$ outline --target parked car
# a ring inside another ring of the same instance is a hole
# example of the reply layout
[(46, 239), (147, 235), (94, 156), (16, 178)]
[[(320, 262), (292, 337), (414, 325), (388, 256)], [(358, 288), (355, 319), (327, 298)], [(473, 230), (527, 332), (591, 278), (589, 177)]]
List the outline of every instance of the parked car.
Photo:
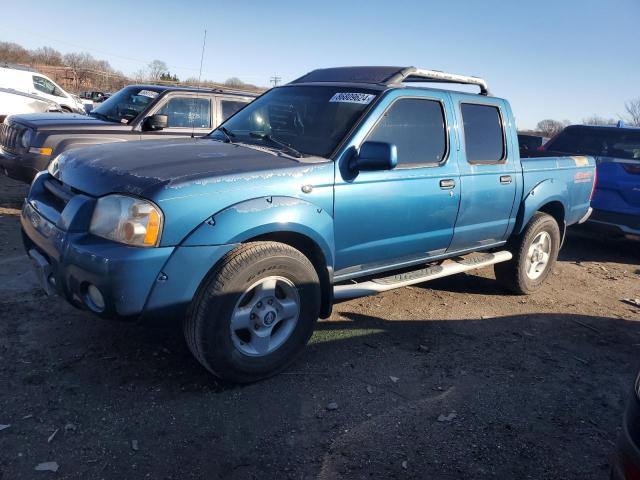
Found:
[(112, 95), (107, 93), (99, 91), (85, 91), (80, 93), (80, 98), (84, 99), (89, 100), (96, 103), (101, 103)]
[[(243, 108), (206, 137), (194, 140), (150, 141), (103, 145), (63, 152), (33, 182), (21, 217), (26, 249), (36, 265), (45, 290), (62, 294), (72, 304), (106, 318), (157, 320), (164, 316), (184, 320), (184, 335), (195, 357), (214, 374), (238, 382), (256, 381), (282, 370), (310, 339), (317, 317), (329, 317), (334, 300), (366, 295), (495, 264), (496, 279), (515, 293), (526, 294), (538, 291), (553, 269), (567, 226), (587, 219), (596, 163), (589, 157), (520, 159), (512, 112), (506, 100), (490, 96), (482, 79), (408, 67), (348, 67), (316, 70), (287, 85), (274, 88)], [(481, 95), (413, 86), (411, 81), (434, 81), (478, 85)]]
[[(85, 115), (37, 115), (21, 115), (10, 117), (3, 128), (6, 133), (0, 137), (0, 166), (10, 178), (30, 182), (38, 171), (45, 170), (53, 156), (71, 149), (94, 144), (146, 139), (168, 138), (207, 134), (222, 121), (255, 98), (255, 94), (245, 92), (146, 85), (132, 85), (124, 88)], [(25, 134), (29, 137), (29, 142), (23, 142)]]
[(0, 122), (3, 122), (6, 117), (10, 115), (29, 113), (56, 112), (61, 112), (61, 106), (55, 103), (37, 96), (11, 89), (0, 88)]
[(598, 181), (592, 204), (594, 211), (587, 225), (595, 229), (613, 234), (640, 238), (640, 129), (621, 126), (588, 126), (577, 125), (567, 127), (542, 148), (553, 155), (558, 154), (589, 155), (596, 157)]
[(640, 373), (635, 382), (634, 388), (625, 414), (622, 432), (618, 442), (618, 448), (613, 460), (612, 472), (611, 476), (612, 480), (640, 480)]
[(525, 152), (534, 151), (540, 149), (549, 139), (546, 137), (538, 135), (518, 133), (518, 138), (519, 148), (521, 153)]
[(68, 93), (47, 76), (38, 72), (23, 68), (18, 68), (0, 67), (0, 88), (8, 88), (35, 95), (59, 104), (65, 112), (85, 113), (84, 106), (78, 97)]

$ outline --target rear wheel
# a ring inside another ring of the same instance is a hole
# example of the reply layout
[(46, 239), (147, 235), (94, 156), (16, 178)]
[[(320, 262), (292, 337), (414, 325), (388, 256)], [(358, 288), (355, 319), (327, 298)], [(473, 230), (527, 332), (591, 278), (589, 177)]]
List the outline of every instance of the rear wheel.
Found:
[(494, 265), (494, 269), (497, 281), (506, 288), (518, 294), (529, 294), (538, 290), (552, 272), (556, 262), (560, 244), (560, 231), (556, 220), (551, 216), (541, 212), (537, 212), (522, 233), (511, 240), (507, 246), (513, 255), (512, 260)]
[(320, 311), (320, 288), (318, 276), (311, 262), (299, 251), (287, 245), (275, 242), (252, 242), (244, 245), (229, 253), (214, 269), (203, 284), (192, 304), (184, 323), (185, 338), (193, 354), (204, 366), (217, 376), (239, 383), (256, 381), (274, 374), (286, 367), (308, 342)]

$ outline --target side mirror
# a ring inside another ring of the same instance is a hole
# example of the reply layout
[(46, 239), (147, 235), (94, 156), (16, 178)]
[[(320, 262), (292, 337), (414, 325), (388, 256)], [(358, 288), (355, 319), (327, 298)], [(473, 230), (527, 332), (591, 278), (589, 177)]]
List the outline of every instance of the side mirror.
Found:
[(397, 166), (397, 148), (395, 144), (379, 142), (368, 141), (362, 144), (358, 155), (352, 160), (351, 169), (358, 171), (367, 171), (390, 170)]
[(168, 116), (163, 114), (156, 114), (148, 117), (144, 119), (143, 129), (147, 131), (154, 131), (161, 130), (168, 127)]

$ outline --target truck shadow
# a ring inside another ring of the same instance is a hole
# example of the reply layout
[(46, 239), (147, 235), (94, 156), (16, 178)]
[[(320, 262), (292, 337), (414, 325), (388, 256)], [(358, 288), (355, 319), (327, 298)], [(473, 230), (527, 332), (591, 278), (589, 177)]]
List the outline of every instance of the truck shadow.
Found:
[[(4, 415), (13, 424), (29, 412), (53, 425), (78, 424), (75, 434), (64, 433), (64, 449), (95, 448), (112, 459), (104, 474), (131, 473), (127, 438), (141, 439), (141, 455), (155, 478), (180, 478), (185, 469), (196, 469), (209, 479), (214, 476), (250, 478), (280, 478), (283, 465), (314, 478), (353, 478), (348, 472), (355, 467), (363, 477), (387, 478), (405, 470), (416, 477), (449, 478), (595, 478), (604, 474), (632, 377), (639, 365), (640, 323), (606, 317), (569, 314), (508, 315), (485, 319), (388, 319), (362, 313), (362, 298), (339, 306), (332, 320), (319, 322), (310, 344), (287, 370), (267, 380), (242, 387), (218, 382), (195, 361), (185, 345), (179, 327), (158, 328), (101, 321), (58, 303), (4, 304), (8, 316), (0, 326), (6, 340), (2, 355), (13, 360), (2, 370)], [(77, 461), (79, 478), (91, 478), (93, 465)], [(60, 446), (34, 447), (39, 456)]]

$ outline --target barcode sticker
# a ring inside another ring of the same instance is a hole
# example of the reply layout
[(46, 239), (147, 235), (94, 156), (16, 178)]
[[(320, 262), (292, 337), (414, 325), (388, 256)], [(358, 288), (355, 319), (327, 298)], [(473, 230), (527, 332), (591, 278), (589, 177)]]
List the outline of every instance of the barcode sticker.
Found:
[(345, 92), (341, 93), (337, 93), (333, 95), (329, 102), (351, 103), (364, 104), (369, 104), (375, 97), (375, 95), (355, 92)]
[(140, 90), (137, 95), (152, 98), (152, 99), (157, 97), (158, 96), (158, 92), (153, 91), (149, 90)]

